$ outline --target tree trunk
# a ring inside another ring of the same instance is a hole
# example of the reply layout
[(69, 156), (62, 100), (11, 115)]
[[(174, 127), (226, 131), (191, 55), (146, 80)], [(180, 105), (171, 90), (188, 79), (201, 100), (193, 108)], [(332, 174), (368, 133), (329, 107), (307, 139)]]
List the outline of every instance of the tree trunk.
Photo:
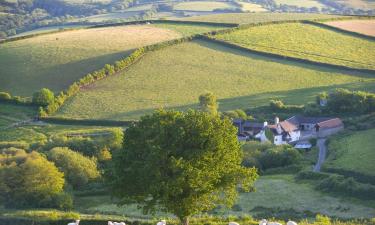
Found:
[(183, 225), (189, 225), (189, 218), (187, 217), (185, 217), (181, 220), (182, 224)]

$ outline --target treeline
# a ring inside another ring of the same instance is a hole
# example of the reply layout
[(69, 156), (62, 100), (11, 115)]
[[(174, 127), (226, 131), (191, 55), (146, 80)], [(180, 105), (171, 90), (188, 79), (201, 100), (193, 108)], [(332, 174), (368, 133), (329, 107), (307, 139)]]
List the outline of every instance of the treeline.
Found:
[(318, 173), (310, 171), (302, 171), (297, 174), (296, 179), (299, 180), (314, 180), (314, 184), (316, 189), (320, 191), (335, 193), (342, 194), (342, 195), (354, 197), (366, 200), (370, 198), (375, 198), (375, 185), (370, 184), (366, 183), (362, 183), (357, 181), (351, 177), (346, 177), (342, 175), (323, 173)]

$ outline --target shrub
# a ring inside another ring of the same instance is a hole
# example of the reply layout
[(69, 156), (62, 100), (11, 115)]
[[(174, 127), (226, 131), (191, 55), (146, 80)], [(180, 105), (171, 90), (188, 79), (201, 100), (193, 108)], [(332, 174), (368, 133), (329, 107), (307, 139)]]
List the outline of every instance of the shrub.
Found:
[(48, 158), (55, 163), (60, 170), (64, 172), (65, 175), (68, 182), (76, 188), (81, 187), (89, 182), (88, 181), (99, 177), (99, 173), (97, 169), (97, 164), (95, 159), (91, 159), (82, 155), (82, 154), (73, 151), (68, 148), (64, 147), (57, 147), (50, 150), (48, 154)]
[(39, 91), (33, 94), (32, 102), (37, 105), (44, 106), (48, 106), (54, 102), (54, 93), (48, 89), (46, 88), (44, 88)]
[(7, 100), (5, 101), (10, 100), (12, 99), (10, 98), (12, 98), (10, 94), (6, 92), (0, 92), (0, 101)]
[(280, 100), (271, 100), (270, 102), (270, 106), (271, 110), (280, 112), (302, 112), (304, 109), (304, 105), (286, 105)]
[(358, 91), (350, 91), (346, 89), (336, 89), (336, 91), (330, 94), (328, 98), (328, 107), (332, 112), (341, 113), (366, 113), (375, 111), (375, 94), (373, 93)]

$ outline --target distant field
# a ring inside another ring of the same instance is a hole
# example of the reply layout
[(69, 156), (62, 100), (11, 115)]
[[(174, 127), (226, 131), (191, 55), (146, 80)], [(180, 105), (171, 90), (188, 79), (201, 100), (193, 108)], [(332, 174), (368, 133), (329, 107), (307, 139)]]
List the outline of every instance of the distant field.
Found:
[(375, 157), (375, 147), (374, 145), (375, 129), (372, 129), (364, 131), (359, 131), (354, 134), (347, 136), (340, 137), (332, 141), (329, 146), (329, 150), (331, 149), (335, 149), (337, 158), (333, 160), (333, 156), (329, 156), (325, 165), (330, 168), (334, 168), (348, 170), (369, 175), (375, 176), (375, 165), (374, 161)]
[(37, 113), (37, 107), (16, 105), (10, 104), (0, 103), (0, 130), (5, 127), (17, 122), (30, 119), (34, 117)]
[(290, 5), (300, 7), (310, 8), (317, 7), (318, 9), (325, 8), (326, 8), (326, 6), (315, 0), (276, 0), (274, 1), (278, 4)]
[(322, 14), (298, 13), (227, 13), (225, 14), (218, 14), (181, 18), (181, 20), (193, 21), (197, 21), (230, 23), (247, 24), (254, 23), (269, 22), (273, 21), (296, 20), (326, 19), (341, 17), (343, 16)]
[(340, 28), (345, 30), (352, 31), (368, 35), (373, 36), (375, 36), (375, 20), (350, 20), (346, 21), (334, 21), (326, 22), (326, 24), (335, 27)]
[(24, 36), (28, 35), (39, 34), (56, 31), (63, 29), (71, 29), (75, 28), (76, 29), (80, 28), (84, 28), (88, 26), (80, 25), (63, 25), (61, 26), (54, 26), (38, 28), (33, 30), (23, 32), (16, 35), (10, 37), (10, 38)]
[[(305, 97), (312, 98), (323, 88), (330, 88), (346, 84), (363, 86), (370, 83), (366, 82), (375, 79), (364, 75), (343, 73), (339, 71), (294, 63), (282, 60), (275, 60), (241, 52), (214, 44), (201, 41), (190, 43), (185, 43), (146, 54), (139, 62), (117, 76), (113, 76), (101, 81), (97, 82), (66, 102), (57, 115), (66, 117), (100, 119), (133, 119), (160, 107), (171, 107), (181, 109), (189, 107), (195, 107), (200, 94), (208, 90), (217, 94), (220, 101), (220, 110), (227, 110), (240, 107), (247, 108), (269, 103), (269, 98), (277, 96), (291, 97), (300, 104), (307, 102)], [(310, 94), (294, 95), (300, 89), (302, 93), (304, 89), (308, 89)], [(316, 93), (312, 90), (317, 87)]]
[(80, 21), (84, 20), (90, 22), (101, 22), (119, 19), (128, 19), (137, 15), (139, 15), (139, 12), (134, 11), (131, 11), (127, 12), (115, 12), (102, 14), (90, 16), (73, 20), (74, 21)]
[(244, 2), (237, 2), (241, 5), (241, 9), (244, 11), (249, 12), (263, 12), (268, 11), (268, 10), (264, 8), (260, 5), (252, 3)]
[(311, 25), (299, 23), (290, 23), (286, 24), (278, 24), (253, 27), (225, 34), (214, 36), (218, 39), (234, 43), (247, 48), (268, 52), (321, 62), (363, 69), (375, 69), (375, 41), (359, 38)]
[(230, 3), (223, 2), (207, 1), (193, 1), (189, 2), (184, 2), (178, 3), (172, 8), (175, 10), (179, 10), (198, 11), (212, 11), (216, 9), (220, 9), (235, 8), (233, 4), (232, 6)]
[(97, 69), (101, 68), (107, 63), (111, 63), (129, 54), (132, 49), (142, 46), (176, 38), (181, 37), (181, 35), (175, 31), (163, 29), (151, 26), (140, 25), (138, 26), (126, 26), (90, 29), (86, 29), (49, 34), (17, 41), (5, 43), (0, 45), (0, 90), (9, 92), (15, 95), (29, 96), (35, 91), (43, 87), (49, 88), (57, 92), (67, 87), (73, 82), (77, 80), (84, 75)]
[[(364, 206), (364, 202), (341, 199), (314, 190), (312, 186), (307, 184), (301, 184), (294, 181), (293, 176), (287, 175), (277, 175), (273, 176), (263, 176), (259, 178), (255, 185), (257, 191), (253, 193), (240, 193), (239, 198), (235, 205), (240, 207), (241, 211), (236, 211), (225, 208), (217, 211), (221, 216), (249, 214), (255, 216), (261, 212), (270, 214), (269, 209), (279, 210), (294, 210), (300, 213), (307, 211), (345, 218), (352, 217), (361, 218), (359, 217), (369, 218), (374, 217), (375, 213), (372, 207)], [(110, 214), (125, 215), (129, 217), (146, 218), (153, 218), (149, 215), (143, 215), (139, 209), (133, 204), (119, 207), (111, 200), (109, 196), (88, 196), (86, 197), (76, 197), (75, 201), (76, 205), (75, 210), (84, 213), (93, 213)], [(157, 212), (155, 216), (162, 217), (167, 217), (167, 214)], [(269, 208), (267, 209), (259, 210), (260, 208)], [(348, 209), (347, 213), (344, 209)], [(258, 210), (255, 210), (256, 206)]]
[(152, 26), (164, 29), (172, 30), (177, 32), (183, 35), (184, 36), (192, 36), (190, 35), (205, 33), (216, 30), (228, 29), (228, 27), (217, 26), (203, 25), (182, 24), (172, 23), (156, 23), (151, 25)]
[(375, 2), (372, 0), (334, 0), (337, 2), (342, 3), (348, 6), (349, 7), (357, 9), (361, 9), (368, 10), (375, 9)]

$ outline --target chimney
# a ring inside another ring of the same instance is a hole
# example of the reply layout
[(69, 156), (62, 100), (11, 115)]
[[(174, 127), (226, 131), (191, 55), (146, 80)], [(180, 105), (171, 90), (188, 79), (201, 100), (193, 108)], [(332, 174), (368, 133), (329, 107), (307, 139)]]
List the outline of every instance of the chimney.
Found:
[(279, 118), (277, 117), (275, 117), (275, 125), (279, 124)]

